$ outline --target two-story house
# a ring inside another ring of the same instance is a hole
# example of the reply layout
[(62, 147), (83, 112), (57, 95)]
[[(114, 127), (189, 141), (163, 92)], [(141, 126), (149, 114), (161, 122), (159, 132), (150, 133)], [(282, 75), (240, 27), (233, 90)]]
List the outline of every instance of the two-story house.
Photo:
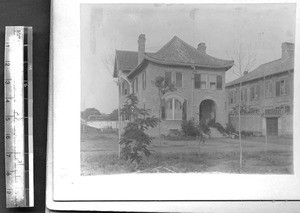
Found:
[[(269, 135), (292, 135), (293, 131), (293, 85), (294, 63), (294, 43), (283, 43), (281, 47), (282, 49), (282, 56), (278, 59), (261, 65), (257, 68), (240, 78), (226, 84), (227, 98), (230, 122), (238, 129), (237, 116), (229, 112), (236, 106), (240, 100), (242, 105), (251, 108), (252, 114), (248, 115), (247, 114), (242, 115), (241, 130), (248, 131), (259, 132), (264, 135), (267, 133)], [(242, 86), (240, 91), (239, 87), (241, 82)]]
[[(144, 34), (141, 34), (138, 39), (138, 52), (116, 50), (114, 73), (114, 77), (119, 79), (119, 104), (121, 108), (127, 95), (133, 92), (138, 97), (140, 106), (151, 110), (151, 114), (158, 117), (161, 112), (161, 133), (168, 136), (170, 129), (176, 129), (181, 130), (181, 124), (182, 120), (186, 120), (193, 119), (196, 123), (200, 120), (208, 121), (212, 119), (224, 125), (228, 122), (225, 107), (225, 72), (233, 66), (233, 61), (219, 59), (211, 56), (206, 53), (206, 47), (205, 43), (200, 43), (196, 49), (175, 36), (159, 50), (154, 53), (145, 52), (145, 45), (146, 39)], [(166, 93), (163, 97), (162, 106), (160, 104), (157, 87), (153, 86), (153, 82), (157, 76), (164, 76), (166, 83), (173, 83), (176, 88), (175, 91)], [(149, 134), (158, 135), (157, 128)], [(123, 122), (125, 118), (121, 118)]]

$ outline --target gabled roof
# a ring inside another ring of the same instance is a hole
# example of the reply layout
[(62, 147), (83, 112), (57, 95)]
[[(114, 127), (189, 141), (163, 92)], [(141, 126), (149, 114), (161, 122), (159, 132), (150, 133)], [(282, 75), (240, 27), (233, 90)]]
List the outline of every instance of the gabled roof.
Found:
[(138, 62), (138, 53), (131, 51), (124, 51), (116, 50), (116, 62), (119, 64), (115, 64), (114, 77), (117, 77), (117, 73), (116, 66), (118, 65), (120, 70), (131, 70), (128, 76), (130, 78), (134, 76), (145, 61), (151, 61), (159, 64), (170, 65), (191, 66), (207, 68), (214, 69), (222, 69), (229, 70), (233, 65), (234, 61), (230, 60), (224, 60), (213, 57), (205, 53), (199, 51), (176, 36), (175, 36), (156, 53), (144, 53), (144, 58), (139, 65)]
[(174, 36), (171, 40), (158, 51), (155, 53), (149, 54), (145, 54), (149, 60), (153, 59), (157, 62), (173, 65), (189, 65), (202, 67), (213, 68), (225, 68), (233, 66), (233, 61), (229, 60), (224, 60), (213, 57), (205, 53), (203, 53), (198, 50), (185, 42), (176, 36)]
[(117, 65), (119, 70), (124, 70), (122, 71), (127, 70), (129, 71), (136, 67), (138, 63), (138, 53), (134, 51), (130, 51), (116, 50), (115, 61), (115, 65), (113, 77), (117, 77)]
[(242, 81), (245, 82), (250, 81), (261, 78), (276, 74), (294, 69), (294, 57), (290, 57), (286, 58), (282, 58), (266, 63), (261, 65), (257, 68), (247, 74), (243, 77), (241, 77), (226, 84), (226, 87), (229, 87), (239, 83), (241, 79), (242, 78), (243, 78)]

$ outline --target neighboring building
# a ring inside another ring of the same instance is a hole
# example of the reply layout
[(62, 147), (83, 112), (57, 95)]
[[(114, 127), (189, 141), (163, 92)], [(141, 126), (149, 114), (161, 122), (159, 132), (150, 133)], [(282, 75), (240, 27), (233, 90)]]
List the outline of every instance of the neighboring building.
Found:
[[(175, 36), (156, 53), (145, 53), (145, 35), (141, 34), (138, 39), (138, 52), (116, 50), (116, 54), (114, 72), (114, 77), (119, 78), (119, 104), (121, 108), (127, 95), (131, 93), (135, 93), (139, 100), (140, 106), (151, 110), (151, 114), (158, 117), (160, 111), (162, 120), (161, 125), (161, 134), (168, 135), (170, 130), (176, 129), (180, 130), (182, 120), (194, 119), (197, 123), (200, 119), (207, 121), (212, 119), (224, 125), (228, 122), (225, 109), (225, 72), (233, 66), (233, 61), (219, 59), (211, 56), (206, 53), (206, 44), (200, 43), (196, 49)], [(157, 76), (164, 76), (167, 83), (172, 83), (176, 86), (176, 91), (167, 93), (163, 97), (163, 106), (160, 110), (159, 98), (157, 89), (152, 83)], [(158, 136), (157, 128), (150, 134)]]
[(241, 99), (242, 105), (246, 106), (246, 109), (250, 109), (251, 113), (246, 113), (242, 115), (241, 130), (257, 132), (265, 135), (267, 129), (268, 135), (292, 135), (293, 131), (293, 87), (294, 65), (294, 43), (282, 43), (282, 58), (261, 65), (241, 78), (235, 80), (226, 84), (228, 109), (230, 122), (238, 129), (238, 116), (233, 114), (231, 110), (238, 105), (239, 93), (239, 85), (242, 80)]

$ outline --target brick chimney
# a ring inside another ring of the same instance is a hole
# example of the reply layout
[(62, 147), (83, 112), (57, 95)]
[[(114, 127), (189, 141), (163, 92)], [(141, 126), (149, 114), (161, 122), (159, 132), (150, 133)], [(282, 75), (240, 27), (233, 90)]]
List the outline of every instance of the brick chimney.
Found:
[(201, 52), (202, 53), (206, 53), (206, 44), (205, 43), (202, 43), (198, 44), (197, 50)]
[(291, 43), (286, 42), (282, 43), (281, 47), (282, 49), (282, 58), (294, 57), (294, 43)]
[(138, 63), (140, 63), (143, 59), (145, 51), (145, 43), (146, 41), (145, 34), (140, 34), (138, 38)]

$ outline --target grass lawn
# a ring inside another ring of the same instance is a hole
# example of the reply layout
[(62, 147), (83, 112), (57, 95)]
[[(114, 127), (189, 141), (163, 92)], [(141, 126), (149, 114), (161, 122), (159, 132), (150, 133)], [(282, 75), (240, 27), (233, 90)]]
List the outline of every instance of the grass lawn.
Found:
[(142, 173), (165, 172), (187, 173), (188, 172), (211, 172), (267, 174), (293, 174), (293, 140), (279, 137), (269, 138), (267, 154), (265, 151), (265, 137), (257, 137), (243, 138), (242, 142), (243, 146), (243, 166), (241, 170), (239, 168), (239, 140), (228, 138), (215, 138), (206, 140), (204, 144), (196, 140), (171, 140), (163, 139), (160, 144), (159, 139), (154, 139), (150, 149), (154, 151), (150, 157), (144, 158), (137, 169), (134, 163), (119, 160), (118, 155), (119, 146), (118, 141), (118, 135), (111, 133), (105, 133), (94, 132), (84, 135), (81, 145), (81, 175), (88, 175), (113, 174), (138, 172)]

